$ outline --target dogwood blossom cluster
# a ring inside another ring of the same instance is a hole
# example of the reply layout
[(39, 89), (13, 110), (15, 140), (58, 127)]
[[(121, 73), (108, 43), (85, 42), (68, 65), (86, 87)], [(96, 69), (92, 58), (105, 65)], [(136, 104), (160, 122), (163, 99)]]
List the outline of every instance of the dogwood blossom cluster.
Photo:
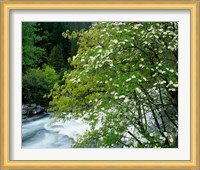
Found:
[[(56, 85), (51, 91), (50, 95), (53, 99), (50, 103), (55, 117), (62, 119), (80, 118), (91, 126), (91, 129), (78, 139), (73, 147), (121, 147), (125, 148), (138, 147), (177, 147), (178, 135), (178, 111), (177, 107), (178, 103), (177, 99), (178, 95), (178, 23), (174, 22), (146, 22), (142, 23), (126, 22), (98, 22), (92, 24), (89, 30), (69, 33), (69, 31), (63, 33), (64, 37), (70, 39), (78, 37), (78, 42), (79, 48), (76, 56), (72, 57), (69, 61), (74, 69), (70, 72), (64, 74), (62, 85)], [(62, 112), (68, 113), (63, 116)]]

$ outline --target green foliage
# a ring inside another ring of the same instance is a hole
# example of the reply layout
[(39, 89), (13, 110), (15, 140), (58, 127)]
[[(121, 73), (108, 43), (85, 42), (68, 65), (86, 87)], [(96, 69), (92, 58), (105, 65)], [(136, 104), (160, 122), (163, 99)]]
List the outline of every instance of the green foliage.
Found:
[[(83, 29), (89, 30), (88, 29), (91, 24), (90, 22), (70, 22), (69, 24), (68, 22), (69, 28), (68, 30), (71, 32), (75, 31), (79, 31)], [(74, 39), (70, 39), (70, 56), (76, 55), (77, 53), (78, 47), (77, 43), (78, 39), (77, 37), (72, 38)]]
[(34, 103), (43, 105), (43, 106), (48, 104), (49, 100), (43, 98), (44, 95), (49, 93), (50, 90), (56, 82), (59, 82), (59, 76), (52, 67), (51, 67), (47, 65), (42, 68), (43, 69), (38, 68), (34, 69), (29, 69), (25, 75), (23, 77), (22, 82), (23, 90), (22, 95), (23, 103), (25, 104)]
[(49, 65), (53, 66), (55, 69), (55, 70), (59, 72), (62, 68), (64, 68), (67, 64), (64, 59), (65, 57), (65, 56), (63, 52), (63, 48), (61, 43), (57, 45), (53, 47), (53, 48), (50, 55), (49, 56)]
[(68, 60), (74, 69), (69, 73), (65, 72), (63, 78), (64, 84), (54, 86), (49, 96), (54, 99), (49, 104), (53, 106), (50, 110), (54, 112), (54, 117), (60, 118), (66, 120), (73, 118), (80, 118), (90, 124), (91, 130), (77, 140), (75, 147), (82, 147), (90, 145), (93, 147), (177, 147), (178, 121), (178, 45), (178, 24), (174, 22), (160, 23), (153, 23), (147, 22), (143, 23), (117, 22), (102, 22), (98, 23), (94, 23), (90, 29), (85, 31), (84, 30), (72, 32), (70, 35), (69, 30), (62, 34), (69, 39), (79, 37), (78, 43), (79, 47), (77, 55)]
[[(71, 31), (76, 30), (84, 29), (88, 29), (89, 25), (91, 25), (91, 23), (87, 22), (86, 23), (78, 22), (38, 22), (40, 30), (36, 34), (43, 38), (42, 39), (37, 45), (41, 47), (46, 49), (47, 55), (48, 56), (50, 55), (52, 50), (56, 45), (61, 44), (63, 53), (65, 54), (64, 58), (66, 64), (67, 62), (67, 57), (74, 56), (72, 55), (76, 54), (78, 48), (77, 44), (77, 40), (74, 39), (72, 40), (65, 39), (62, 35), (62, 31), (63, 32), (67, 29)], [(48, 61), (48, 57), (46, 61), (47, 63)]]
[(36, 34), (40, 30), (37, 28), (37, 24), (34, 22), (23, 22), (22, 25), (22, 61), (23, 73), (25, 73), (28, 68), (33, 68), (39, 66), (42, 61), (44, 56), (45, 56), (46, 51), (45, 49), (38, 46), (36, 44), (42, 40), (42, 37)]
[[(73, 53), (74, 55), (77, 51), (78, 46), (77, 45), (77, 40), (67, 40), (62, 36), (62, 32), (67, 29), (72, 30), (79, 30), (82, 28), (89, 28), (90, 23), (65, 22), (64, 22), (22, 22), (22, 53), (23, 89), (22, 88), (23, 94), (23, 102), (28, 103), (26, 102), (30, 102), (41, 103), (43, 106), (47, 104), (48, 99), (42, 99), (43, 94), (47, 92), (47, 87), (42, 86), (49, 83), (45, 81), (49, 78), (44, 75), (39, 75), (39, 71), (40, 72), (43, 65), (47, 64), (55, 69), (58, 73), (61, 80), (65, 70), (69, 71), (71, 69), (68, 61), (68, 57)], [(30, 80), (32, 76), (33, 80)], [(30, 94), (33, 92), (34, 90), (34, 94)], [(31, 97), (35, 97), (32, 100)], [(36, 100), (38, 96), (38, 101)], [(41, 101), (44, 100), (44, 103)], [(34, 85), (34, 81), (36, 81)], [(44, 92), (41, 91), (44, 90)]]

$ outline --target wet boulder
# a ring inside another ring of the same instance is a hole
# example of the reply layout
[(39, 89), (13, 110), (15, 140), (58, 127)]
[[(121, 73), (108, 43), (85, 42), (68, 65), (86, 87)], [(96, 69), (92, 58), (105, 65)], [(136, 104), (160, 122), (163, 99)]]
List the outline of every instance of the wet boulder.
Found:
[(45, 112), (45, 111), (44, 107), (40, 106), (41, 105), (37, 105), (33, 111), (33, 114), (41, 114)]
[(24, 104), (26, 105), (22, 105), (22, 118), (30, 117), (34, 115), (41, 114), (45, 113), (45, 108), (39, 105), (33, 104)]

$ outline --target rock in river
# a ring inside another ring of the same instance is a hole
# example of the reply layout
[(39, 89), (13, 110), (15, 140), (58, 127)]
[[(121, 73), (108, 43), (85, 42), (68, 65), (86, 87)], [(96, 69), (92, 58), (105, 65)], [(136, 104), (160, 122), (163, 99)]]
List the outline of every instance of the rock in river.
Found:
[(46, 113), (44, 107), (40, 106), (41, 105), (31, 104), (25, 104), (23, 105), (22, 106), (22, 118), (25, 119), (28, 117), (32, 117), (34, 115), (42, 114)]

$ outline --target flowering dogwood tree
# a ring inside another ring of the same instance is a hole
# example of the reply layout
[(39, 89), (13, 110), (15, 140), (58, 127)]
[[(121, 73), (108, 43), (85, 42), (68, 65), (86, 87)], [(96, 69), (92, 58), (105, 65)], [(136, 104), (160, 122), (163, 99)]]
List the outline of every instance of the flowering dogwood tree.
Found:
[(70, 72), (65, 72), (62, 85), (55, 84), (50, 94), (53, 99), (50, 103), (53, 116), (59, 119), (68, 120), (72, 118), (76, 119), (80, 118), (89, 124), (91, 128), (84, 135), (79, 138), (73, 147), (139, 147), (143, 148), (158, 147), (178, 147), (178, 23), (174, 22), (146, 22), (142, 23), (122, 22), (100, 22), (93, 23), (89, 30), (70, 33), (67, 31), (62, 35), (70, 39), (77, 38), (79, 47), (77, 55), (69, 60), (74, 69)]

